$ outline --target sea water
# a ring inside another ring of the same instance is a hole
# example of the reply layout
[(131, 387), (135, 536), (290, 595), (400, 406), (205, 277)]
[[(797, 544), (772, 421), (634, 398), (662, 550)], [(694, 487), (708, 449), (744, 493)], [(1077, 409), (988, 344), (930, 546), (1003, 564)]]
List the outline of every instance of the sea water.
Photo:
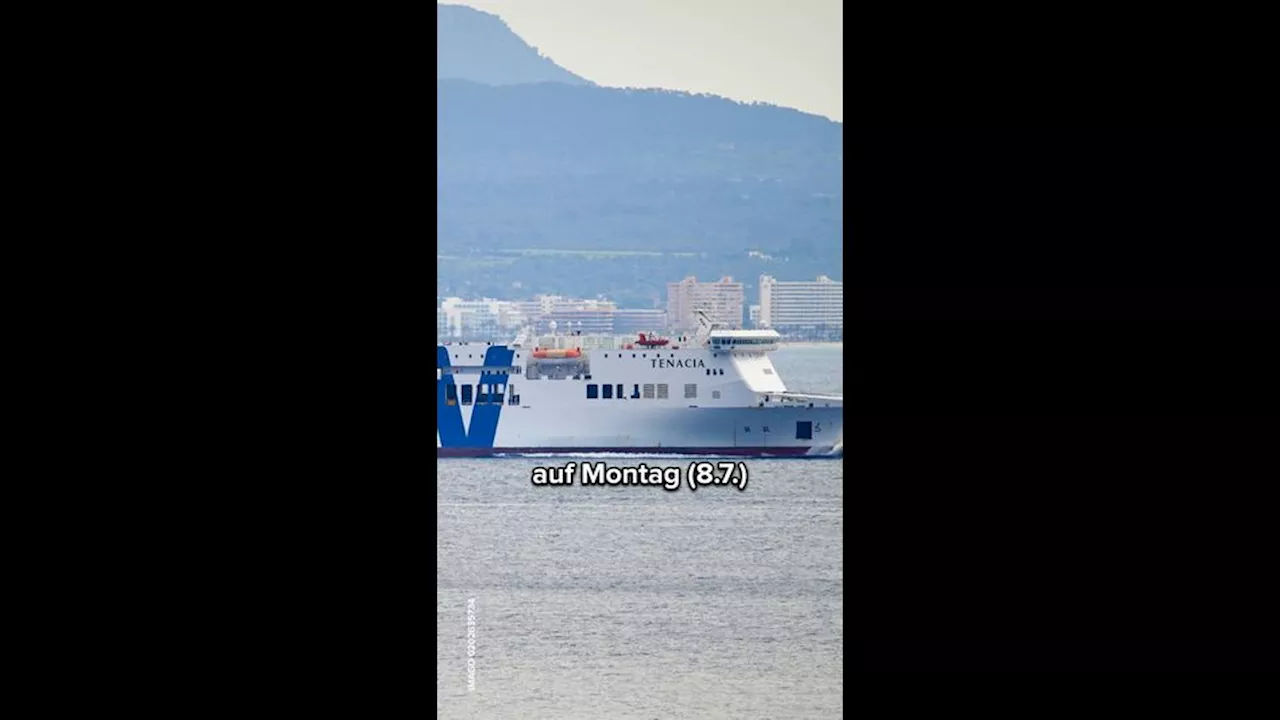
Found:
[[(603, 461), (611, 467), (686, 467), (694, 458), (593, 456), (437, 460), (437, 715), (442, 718), (817, 718), (841, 716), (843, 681), (842, 504), (843, 459), (746, 459), (748, 482), (669, 487), (663, 484), (534, 485), (535, 469)], [(778, 371), (791, 390), (842, 394), (842, 346), (787, 346), (772, 355)]]

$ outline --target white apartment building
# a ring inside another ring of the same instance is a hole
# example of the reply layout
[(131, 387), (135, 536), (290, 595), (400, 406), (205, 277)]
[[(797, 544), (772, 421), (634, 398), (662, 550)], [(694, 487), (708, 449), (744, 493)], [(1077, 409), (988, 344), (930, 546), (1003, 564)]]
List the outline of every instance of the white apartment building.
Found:
[(704, 310), (713, 322), (722, 323), (726, 328), (741, 329), (743, 325), (744, 287), (741, 282), (734, 282), (731, 277), (725, 277), (717, 282), (700, 283), (692, 275), (677, 283), (667, 283), (668, 297), (667, 320), (675, 331), (690, 331), (697, 327), (695, 310)]
[(760, 305), (759, 322), (761, 327), (772, 328), (784, 336), (794, 339), (823, 340), (841, 339), (843, 332), (843, 283), (820, 275), (816, 281), (779, 281), (767, 274), (760, 277)]
[(667, 320), (666, 311), (661, 309), (619, 309), (614, 312), (614, 333), (620, 335), (630, 335), (642, 332), (649, 333), (663, 333), (667, 328)]
[(615, 302), (604, 300), (570, 298), (554, 295), (539, 295), (532, 300), (515, 303), (525, 322), (532, 324), (540, 334), (549, 332), (550, 322), (555, 321), (558, 333), (581, 332), (585, 334), (612, 334), (614, 325), (614, 314), (617, 309)]
[(437, 338), (451, 337), (455, 334), (451, 326), (448, 312), (443, 307), (438, 307), (436, 325)]
[(469, 300), (453, 297), (442, 300), (437, 310), (437, 337), (443, 339), (447, 338), (470, 339), (498, 339), (515, 333), (524, 322), (519, 303), (491, 299)]

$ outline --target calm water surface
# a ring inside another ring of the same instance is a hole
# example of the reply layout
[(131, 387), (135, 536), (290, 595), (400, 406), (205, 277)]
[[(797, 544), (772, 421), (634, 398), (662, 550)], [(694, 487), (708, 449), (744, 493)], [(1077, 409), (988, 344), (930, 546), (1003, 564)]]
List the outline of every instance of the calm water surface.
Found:
[[(438, 459), (437, 648), (438, 717), (447, 718), (833, 718), (842, 715), (843, 666), (842, 459), (747, 460), (750, 478), (745, 492), (726, 486), (668, 492), (659, 487), (534, 487), (529, 480), (533, 467), (602, 460), (618, 467), (686, 465), (688, 459), (574, 458)], [(790, 389), (842, 393), (840, 346), (788, 347), (775, 353), (775, 364)], [(474, 628), (474, 689), (468, 689), (468, 599)]]

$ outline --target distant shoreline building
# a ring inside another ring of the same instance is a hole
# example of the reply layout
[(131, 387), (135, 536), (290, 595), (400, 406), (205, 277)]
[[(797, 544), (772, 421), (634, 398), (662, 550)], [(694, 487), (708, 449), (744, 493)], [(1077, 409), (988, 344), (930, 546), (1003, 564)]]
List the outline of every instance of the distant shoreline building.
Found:
[(613, 301), (562, 297), (553, 295), (540, 295), (528, 301), (470, 300), (454, 297), (437, 300), (437, 338), (441, 340), (469, 340), (496, 341), (512, 339), (525, 325), (531, 325), (540, 333), (548, 333), (553, 320), (559, 333), (610, 334), (640, 332), (662, 332), (666, 325), (665, 311), (659, 310), (619, 310)]
[(464, 340), (485, 338), (498, 335), (503, 330), (499, 320), (503, 317), (503, 306), (511, 304), (492, 299), (468, 300), (454, 297), (442, 300), (437, 310), (437, 337)]
[[(554, 320), (557, 333), (566, 334), (577, 332), (594, 335), (635, 335), (641, 333), (664, 333), (691, 331), (696, 328), (695, 310), (704, 310), (717, 322), (728, 328), (743, 328), (744, 284), (726, 277), (716, 282), (700, 283), (692, 276), (679, 283), (668, 283), (668, 311), (661, 308), (620, 308), (612, 300), (572, 298), (555, 295), (537, 295), (527, 300), (465, 299), (458, 297), (437, 298), (436, 328), (438, 341), (500, 341), (513, 339), (525, 326), (533, 326), (537, 333), (547, 334)], [(757, 317), (758, 306), (752, 306), (752, 321)]]
[(739, 329), (743, 328), (743, 315), (745, 299), (743, 283), (733, 281), (732, 277), (725, 277), (717, 282), (699, 283), (693, 275), (681, 281), (667, 284), (668, 296), (667, 319), (673, 331), (691, 331), (697, 327), (695, 311), (704, 310), (713, 322), (722, 323), (726, 328)]
[(580, 332), (584, 334), (614, 334), (614, 315), (617, 309), (616, 304), (611, 301), (571, 299), (555, 296), (551, 303), (543, 302), (543, 312), (534, 318), (533, 324), (539, 333), (550, 332), (550, 322), (555, 321), (558, 333)]
[(632, 335), (640, 333), (661, 333), (667, 330), (667, 312), (661, 309), (619, 309), (614, 312), (614, 333), (620, 335)]
[(779, 281), (768, 275), (761, 275), (759, 285), (760, 298), (759, 327), (774, 329), (786, 339), (812, 341), (835, 341), (843, 339), (843, 283), (820, 275), (816, 281)]
[(448, 337), (453, 335), (448, 312), (446, 309), (440, 306), (440, 299), (438, 299), (436, 320), (437, 338)]

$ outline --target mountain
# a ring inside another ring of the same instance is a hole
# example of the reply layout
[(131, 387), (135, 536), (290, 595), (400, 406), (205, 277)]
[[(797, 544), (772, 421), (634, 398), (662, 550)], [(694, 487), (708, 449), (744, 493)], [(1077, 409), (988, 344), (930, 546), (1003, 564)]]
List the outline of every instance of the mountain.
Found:
[[(474, 53), (482, 42), (460, 42), (448, 51), (441, 45), (442, 75), (447, 72), (443, 58), (450, 53), (456, 66), (487, 67), (486, 80), (473, 70), (466, 79), (437, 78), (437, 182), (438, 294), (511, 298), (547, 293), (588, 297), (604, 295), (632, 308), (665, 304), (665, 284), (691, 275), (713, 280), (728, 274), (746, 283), (752, 301), (757, 278), (765, 272), (781, 280), (811, 279), (823, 274), (839, 280), (842, 261), (843, 125), (822, 117), (771, 105), (675, 91), (601, 87), (590, 84), (536, 55), (496, 17), (464, 8), (438, 7), (443, 16), (453, 11), (513, 51)], [(539, 76), (532, 69), (563, 72), (575, 82), (516, 81)]]
[(437, 5), (437, 79), (456, 78), (492, 85), (553, 82), (575, 85), (591, 84), (587, 80), (564, 69), (529, 45), (512, 31), (500, 17), (465, 6), (455, 5)]

